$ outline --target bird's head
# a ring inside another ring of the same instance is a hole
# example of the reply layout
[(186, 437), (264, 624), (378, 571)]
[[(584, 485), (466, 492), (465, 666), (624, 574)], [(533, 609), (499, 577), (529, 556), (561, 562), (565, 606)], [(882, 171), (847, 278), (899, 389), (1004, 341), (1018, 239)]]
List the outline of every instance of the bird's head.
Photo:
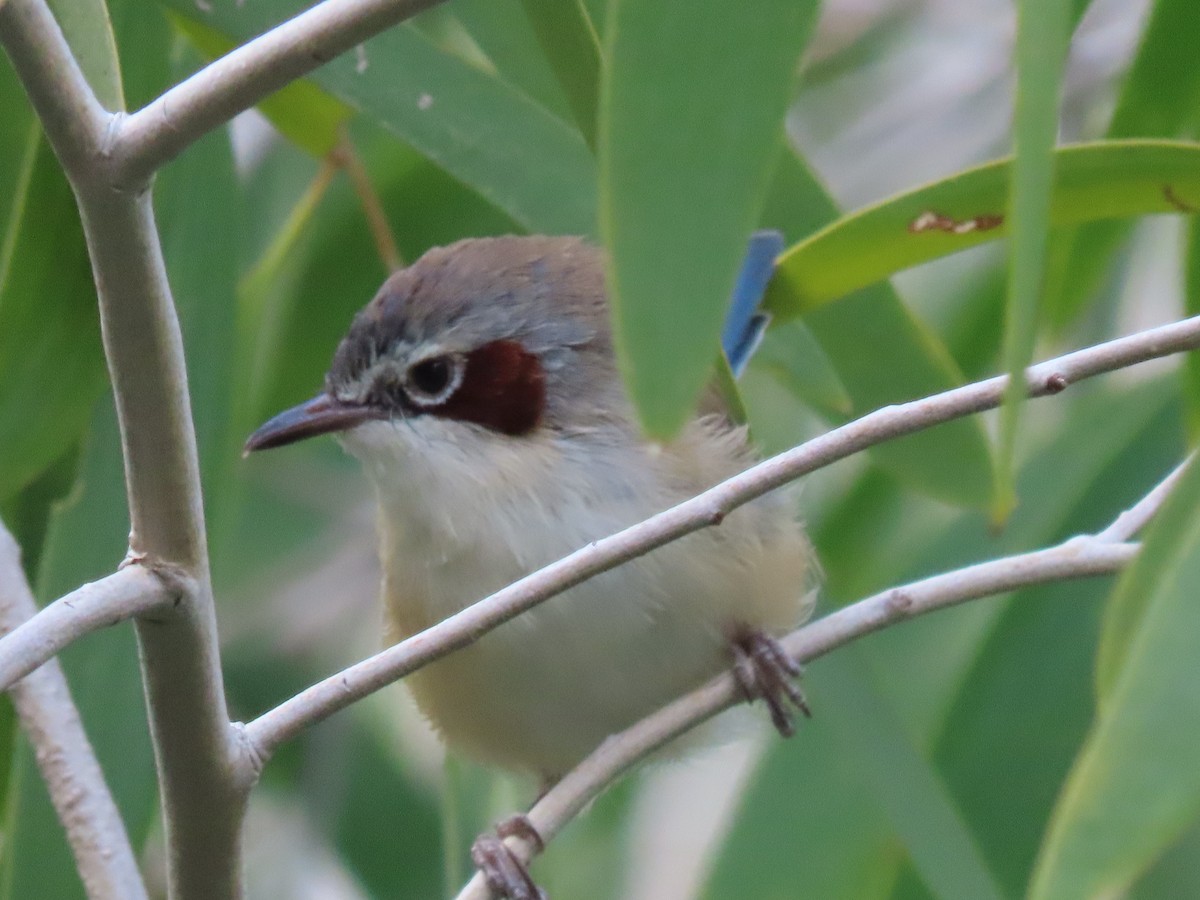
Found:
[(320, 434), (340, 432), (356, 455), (371, 456), (373, 446), (418, 443), (435, 452), (439, 442), (518, 441), (541, 432), (582, 432), (601, 422), (628, 417), (613, 359), (600, 251), (577, 238), (503, 237), (466, 240), (429, 251), (411, 266), (392, 275), (354, 320), (338, 348), (320, 395), (265, 422), (246, 442), (246, 452), (280, 446)]

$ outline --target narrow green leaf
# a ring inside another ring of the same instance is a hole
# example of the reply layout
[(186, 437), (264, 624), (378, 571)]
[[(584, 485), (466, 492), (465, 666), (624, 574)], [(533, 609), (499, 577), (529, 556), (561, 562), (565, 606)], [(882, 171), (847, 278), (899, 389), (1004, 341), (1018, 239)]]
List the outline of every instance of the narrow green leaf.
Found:
[(170, 62), (176, 33), (168, 19), (167, 11), (156, 4), (148, 5), (142, 0), (107, 0), (121, 68), (121, 80), (127, 109), (137, 109), (151, 101), (174, 84)]
[(36, 479), (7, 501), (0, 505), (0, 517), (20, 546), (23, 567), (31, 583), (36, 581), (50, 517), (57, 505), (69, 494), (77, 479), (79, 458), (79, 446), (71, 447), (38, 475)]
[[(1012, 160), (1006, 159), (967, 170), (943, 180), (888, 199), (845, 216), (790, 248), (783, 256), (765, 298), (766, 307), (781, 319), (789, 319), (913, 266), (1008, 235), (1004, 212)], [(1125, 140), (1095, 142), (1062, 147), (1056, 151), (1055, 182), (1050, 209), (1050, 225), (1057, 226), (1159, 213), (1191, 213), (1200, 207), (1200, 144), (1190, 142)]]
[[(962, 376), (939, 338), (907, 308), (889, 284), (883, 283), (861, 290), (839, 303), (829, 304), (805, 315), (804, 322), (825, 353), (851, 400), (851, 414), (861, 415), (879, 407), (943, 391), (962, 383)], [(980, 421), (963, 419), (871, 449), (872, 458), (909, 484), (955, 504), (980, 506), (987, 502), (991, 465), (986, 436)], [(790, 241), (815, 232), (838, 217), (838, 209), (817, 179), (795, 154), (788, 152), (780, 157), (761, 224), (782, 230)], [(777, 315), (768, 339), (796, 323), (776, 305), (771, 308)], [(858, 260), (848, 258), (832, 265), (850, 272), (857, 270)], [(777, 274), (771, 285), (776, 288), (781, 276)]]
[(793, 74), (816, 11), (817, 3), (774, 0), (756, 5), (753, 15), (731, 15), (728, 5), (710, 0), (617, 0), (611, 9), (600, 127), (600, 224), (610, 254), (608, 276), (618, 358), (631, 395), (648, 432), (661, 438), (671, 435), (684, 423), (709, 374), (727, 304), (748, 235), (756, 222), (782, 139), (782, 121), (793, 89)]
[(1200, 91), (1200, 75), (1192, 59), (1193, 44), (1190, 39), (1200, 27), (1200, 8), (1187, 0), (1154, 0), (1138, 51), (1122, 84), (1108, 132), (1110, 138), (1145, 137), (1178, 137), (1186, 125), (1195, 125), (1195, 102)]
[(595, 164), (578, 132), (507, 86), (480, 73), (442, 52), (413, 30), (402, 27), (390, 30), (366, 46), (367, 70), (361, 74), (343, 57), (318, 72), (317, 81), (378, 121), (452, 175), (463, 181), (532, 232), (592, 234), (595, 215)]
[[(359, 50), (338, 57), (314, 73), (312, 80), (356, 109), (362, 111), (511, 216), (523, 227), (534, 232), (587, 234), (595, 232), (595, 161), (577, 131), (512, 87), (440, 49), (413, 28), (402, 24), (365, 43)], [(229, 38), (240, 42), (297, 13), (303, 5), (291, 0), (268, 0), (244, 5), (234, 0), (216, 0), (200, 19)], [(169, 0), (169, 5), (183, 16), (199, 18), (192, 0)]]
[(1127, 896), (1132, 900), (1168, 900), (1175, 898), (1200, 896), (1200, 866), (1195, 865), (1200, 856), (1200, 822), (1194, 822), (1182, 839), (1151, 867), (1137, 882)]
[[(991, 868), (1009, 897), (1023, 896), (1048, 817), (1092, 716), (1094, 659), (1105, 593), (1104, 581), (1080, 581), (1029, 589), (999, 603), (995, 618), (954, 689), (938, 727), (936, 758), (940, 769)], [(1106, 390), (1064, 399), (1065, 424), (1031, 452), (1018, 484), (1021, 495), (1040, 499), (1017, 508), (999, 543), (979, 515), (957, 517), (914, 563), (919, 572), (942, 571), (964, 558), (971, 560), (1039, 546), (1103, 526), (1152, 484), (1179, 449), (1176, 403), (1169, 377), (1122, 394)], [(895, 671), (928, 653), (941, 659), (949, 640), (914, 645), (902, 629), (891, 629), (882, 640), (894, 649), (878, 660), (881, 672)], [(917, 628), (951, 627), (934, 616)], [(956, 548), (948, 558), (942, 548)]]
[[(1121, 86), (1107, 136), (1111, 139), (1139, 137), (1194, 137), (1197, 125), (1195, 113), (1200, 95), (1200, 68), (1194, 65), (1193, 38), (1200, 30), (1200, 6), (1190, 0), (1156, 0), (1150, 11), (1139, 48)], [(1062, 329), (1075, 318), (1096, 289), (1115, 250), (1130, 232), (1130, 222), (1095, 222), (1061, 235), (1063, 247), (1049, 269), (1045, 296), (1048, 317), (1056, 328)]]
[[(1199, 492), (1200, 473), (1192, 472), (1200, 467), (1193, 462), (1173, 490), (1170, 500), (1157, 515), (1156, 522), (1146, 536), (1139, 558), (1114, 593), (1107, 610), (1096, 660), (1096, 692), (1102, 703), (1113, 694), (1126, 666), (1131, 649), (1139, 635), (1147, 616), (1153, 614), (1153, 603), (1161, 602), (1149, 588), (1158, 577), (1172, 578), (1172, 568), (1181, 564), (1178, 557), (1188, 551), (1187, 529), (1200, 508), (1200, 500), (1190, 507), (1186, 498), (1190, 496), (1195, 500), (1200, 494), (1187, 494), (1188, 490)], [(1165, 535), (1152, 542), (1149, 537), (1163, 531)]]
[(309, 751), (319, 753), (324, 771), (344, 772), (347, 776), (340, 792), (316, 789), (311, 817), (317, 829), (325, 830), (347, 866), (373, 897), (437, 897), (442, 866), (437, 805), (430, 791), (400, 770), (394, 748), (384, 743), (384, 735), (365, 727), (363, 715), (341, 727), (337, 738)]
[(1008, 285), (1003, 360), (1010, 379), (1001, 411), (996, 464), (996, 493), (993, 520), (1004, 521), (1015, 502), (1013, 466), (1022, 405), (1027, 397), (1023, 373), (1033, 358), (1050, 226), (1060, 86), (1070, 35), (1070, 7), (1067, 0), (1020, 0), (1018, 7), (1018, 29), (1016, 55), (1017, 83), (1014, 129), (1015, 154), (1012, 165), (1007, 218), (1010, 230)]
[(736, 378), (724, 354), (720, 354), (714, 362), (713, 367), (713, 384), (727, 407), (730, 419), (737, 424), (746, 424), (748, 420), (748, 413), (741, 395)]
[(50, 149), (36, 128), (28, 133), (24, 159), (20, 164), (13, 205), (0, 249), (0, 435), (0, 500), (11, 496), (80, 439), (105, 380), (94, 291), (82, 230), (71, 189)]
[(1099, 677), (1101, 696), (1097, 717), (1060, 796), (1031, 884), (1031, 898), (1068, 898), (1118, 894), (1181, 835), (1200, 810), (1200, 767), (1195, 765), (1195, 748), (1200, 740), (1200, 694), (1195, 689), (1195, 635), (1200, 632), (1200, 605), (1194, 601), (1200, 586), (1200, 465), (1191, 464), (1149, 530), (1140, 556), (1117, 584), (1106, 623)]
[(601, 60), (598, 38), (582, 0), (521, 0), (546, 58), (553, 69), (582, 135), (589, 147), (595, 149), (597, 138), (597, 113)]
[(572, 112), (555, 73), (546, 57), (521, 0), (457, 0), (450, 9), (502, 78), (566, 122), (572, 119)]
[(84, 75), (100, 103), (111, 111), (124, 110), (124, 99), (115, 37), (104, 0), (47, 0)]
[(896, 711), (871, 682), (856, 647), (824, 659), (820, 665), (832, 667), (834, 689), (824, 702), (833, 710), (829, 723), (839, 734), (847, 753), (857, 762), (860, 773), (877, 794), (921, 878), (935, 896), (950, 900), (968, 898), (1000, 900), (1004, 894), (993, 877), (941, 777), (915, 747)]
[[(5, 124), (0, 130), (0, 228), (6, 229), (12, 214), (12, 207), (17, 194), (22, 191), (27, 175), (22, 161), (27, 159), (29, 141), (33, 139), (30, 134), (37, 129), (27, 97), (11, 66), (0, 67), (0, 120)], [(0, 273), (5, 267), (4, 255), (7, 238), (5, 231), (0, 231)]]
[(853, 413), (853, 402), (823, 349), (810, 330), (804, 327), (798, 322), (789, 322), (767, 331), (751, 362), (752, 366), (770, 373), (806, 405), (823, 416), (836, 420), (848, 419)]
[(236, 292), (241, 242), (242, 207), (228, 131), (220, 128), (191, 146), (159, 179), (155, 199), (166, 265), (182, 330), (206, 511), (215, 530), (220, 531), (219, 514), (233, 469), (240, 461), (241, 435), (229, 433), (234, 396), (245, 391), (244, 374), (234, 368), (237, 345), (235, 325), (237, 315)]

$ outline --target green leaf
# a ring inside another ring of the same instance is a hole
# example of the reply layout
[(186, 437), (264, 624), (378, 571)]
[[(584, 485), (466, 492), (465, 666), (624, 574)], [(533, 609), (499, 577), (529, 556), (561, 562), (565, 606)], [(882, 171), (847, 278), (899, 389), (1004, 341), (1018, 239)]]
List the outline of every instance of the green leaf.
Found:
[(1187, 834), (1172, 848), (1141, 878), (1129, 893), (1130, 900), (1165, 900), (1171, 898), (1200, 896), (1200, 868), (1195, 863), (1200, 857), (1200, 823), (1193, 823)]
[(100, 103), (111, 112), (125, 109), (115, 37), (104, 0), (47, 0), (84, 75)]
[(116, 40), (126, 105), (126, 109), (137, 109), (149, 102), (174, 84), (170, 62), (170, 58), (176, 33), (168, 20), (166, 11), (155, 4), (149, 6), (142, 0), (108, 0), (110, 17)]
[[(852, 403), (852, 414), (860, 415), (880, 407), (947, 390), (962, 383), (962, 376), (939, 338), (905, 306), (890, 284), (877, 284), (805, 316), (804, 323), (820, 344)], [(955, 504), (979, 506), (987, 502), (991, 468), (987, 440), (980, 421), (963, 419), (872, 448), (871, 458), (911, 485)], [(815, 232), (838, 217), (837, 207), (811, 171), (791, 152), (781, 155), (761, 224), (782, 230), (789, 240)], [(768, 339), (791, 325), (792, 316), (776, 314)], [(842, 267), (852, 271), (858, 263), (846, 261)]]
[[(1187, 528), (1194, 527), (1191, 522), (1200, 507), (1200, 474), (1193, 471), (1199, 468), (1193, 461), (1172, 491), (1171, 496), (1146, 534), (1141, 553), (1114, 593), (1107, 610), (1096, 660), (1096, 692), (1102, 704), (1114, 693), (1129, 661), (1129, 655), (1149, 615), (1155, 615), (1154, 605), (1166, 602), (1149, 589), (1159, 579), (1174, 578), (1173, 570), (1186, 563), (1182, 556), (1190, 551)], [(1149, 539), (1160, 532), (1164, 535), (1154, 540)], [(1195, 502), (1189, 506), (1188, 496)]]
[(1014, 129), (1015, 154), (1011, 168), (1007, 220), (1010, 229), (1008, 285), (1003, 360), (1010, 379), (1001, 410), (996, 465), (996, 491), (993, 520), (1004, 521), (1016, 502), (1013, 484), (1017, 436), (1026, 390), (1023, 375), (1033, 356), (1049, 238), (1060, 86), (1070, 35), (1070, 9), (1068, 0), (1020, 0), (1018, 7), (1018, 30), (1016, 54), (1017, 84)]
[[(595, 217), (595, 162), (578, 132), (513, 88), (440, 49), (413, 28), (402, 24), (365, 43), (359, 51), (343, 54), (313, 74), (312, 80), (356, 109), (362, 111), (511, 216), (523, 227), (533, 232), (592, 234)], [(302, 6), (291, 0), (270, 0), (243, 5), (233, 0), (218, 0), (200, 19), (234, 41), (243, 41), (296, 14)], [(198, 19), (192, 0), (168, 0), (171, 7), (183, 15)]]
[(245, 391), (246, 374), (235, 368), (236, 350), (237, 288), (243, 212), (228, 130), (219, 128), (191, 146), (159, 179), (154, 202), (163, 242), (163, 252), (182, 332), (206, 512), (215, 532), (221, 531), (224, 495), (240, 458), (241, 435), (229, 433), (235, 396)]
[[(22, 162), (27, 158), (29, 142), (34, 139), (30, 134), (38, 131), (27, 97), (11, 66), (0, 67), (0, 121), (4, 121), (4, 128), (0, 128), (0, 228), (6, 228), (13, 214), (12, 209), (17, 196), (22, 192), (27, 173)], [(0, 230), (0, 272), (5, 266), (7, 234)]]
[(1200, 694), (1195, 689), (1195, 637), (1200, 631), (1200, 605), (1195, 602), (1200, 585), (1200, 465), (1191, 464), (1149, 530), (1141, 554), (1117, 585), (1106, 622), (1098, 675), (1101, 694), (1097, 717), (1061, 793), (1031, 884), (1031, 898), (1092, 897), (1119, 893), (1182, 834), (1200, 811), (1200, 767), (1195, 766), (1195, 748), (1200, 738)]
[(597, 140), (597, 112), (601, 59), (597, 35), (582, 0), (521, 0), (545, 56), (553, 69), (585, 142), (594, 150)]
[(857, 762), (859, 771), (879, 798), (922, 879), (934, 895), (944, 898), (992, 898), (998, 900), (1004, 895), (988, 868), (965, 821), (961, 817), (941, 777), (917, 749), (898, 715), (871, 680), (856, 647), (823, 659), (820, 665), (832, 667), (834, 689), (823, 701), (831, 709), (830, 724), (837, 731), (847, 754)]
[(773, 375), (805, 404), (825, 417), (836, 420), (846, 419), (854, 413), (852, 401), (824, 351), (811, 332), (798, 322), (789, 322), (767, 331), (761, 345), (752, 358), (751, 365)]
[[(753, 896), (757, 898), (853, 898), (863, 900), (886, 897), (891, 885), (895, 860), (891, 831), (875, 787), (864, 778), (857, 758), (848, 753), (841, 735), (830, 727), (801, 727), (796, 738), (768, 753), (746, 788), (726, 840), (715, 856), (702, 896), (708, 900)], [(805, 691), (822, 717), (827, 704), (822, 698), (837, 691), (837, 676), (830, 666), (814, 665), (805, 677)], [(830, 703), (830, 714), (838, 714), (834, 704)]]
[(430, 791), (400, 769), (395, 748), (384, 741), (391, 735), (364, 727), (364, 716), (360, 714), (339, 727), (331, 724), (334, 739), (315, 746), (310, 752), (319, 753), (324, 770), (347, 773), (341, 792), (315, 791), (311, 820), (318, 829), (328, 830), (330, 840), (354, 875), (375, 897), (436, 897), (443, 878), (437, 805)]
[[(888, 199), (844, 217), (790, 248), (783, 256), (765, 299), (766, 308), (786, 321), (908, 268), (1007, 235), (1003, 214), (1009, 183), (1011, 160), (1005, 159), (967, 170), (943, 180)], [(1055, 152), (1055, 187), (1050, 206), (1050, 223), (1055, 226), (1160, 213), (1189, 213), (1200, 207), (1200, 143), (1150, 140), (1102, 141), (1062, 147)]]
[(566, 122), (571, 120), (572, 112), (557, 77), (544, 53), (521, 0), (457, 0), (450, 9), (494, 67), (499, 76)]
[[(1107, 136), (1113, 139), (1139, 137), (1194, 137), (1196, 127), (1195, 112), (1200, 95), (1200, 71), (1193, 61), (1193, 38), (1200, 30), (1200, 6), (1190, 0), (1156, 0), (1152, 7), (1139, 48), (1121, 86)], [(1115, 250), (1131, 231), (1129, 222), (1095, 222), (1062, 235), (1061, 242), (1064, 246), (1050, 265), (1045, 296), (1047, 314), (1053, 325), (1060, 329), (1073, 320), (1096, 289)]]
[(0, 435), (0, 501), (11, 496), (78, 441), (92, 414), (92, 407), (105, 382), (94, 289), (83, 235), (72, 192), (53, 154), (35, 126), (29, 133), (0, 254)]
[[(988, 600), (881, 635), (873, 661), (881, 677), (900, 671), (907, 675), (892, 682), (922, 705), (927, 696), (949, 688), (935, 727), (937, 763), (959, 809), (1007, 896), (1022, 896), (1046, 822), (1091, 718), (1094, 656), (1106, 586), (1103, 581), (1087, 580), (1021, 591), (1009, 600)], [(943, 571), (966, 562), (1042, 546), (1104, 525), (1151, 484), (1178, 449), (1177, 411), (1169, 378), (1122, 393), (1099, 389), (1064, 398), (1063, 425), (1033, 449), (1017, 483), (1021, 494), (1039, 500), (1019, 506), (999, 541), (978, 513), (958, 516), (924, 548), (909, 552), (914, 574)], [(989, 618), (972, 654), (947, 686), (930, 687), (926, 673), (955, 654), (955, 619), (985, 615)], [(893, 519), (908, 532), (910, 516)]]
[(773, 0), (756, 4), (753, 15), (731, 15), (728, 5), (712, 0), (617, 0), (610, 11), (608, 61), (602, 92), (599, 152), (601, 229), (609, 252), (608, 282), (617, 354), (631, 397), (648, 432), (661, 438), (674, 434), (686, 419), (709, 374), (728, 300), (750, 231), (756, 223), (782, 139), (782, 120), (792, 93), (793, 73), (817, 9), (815, 1)]

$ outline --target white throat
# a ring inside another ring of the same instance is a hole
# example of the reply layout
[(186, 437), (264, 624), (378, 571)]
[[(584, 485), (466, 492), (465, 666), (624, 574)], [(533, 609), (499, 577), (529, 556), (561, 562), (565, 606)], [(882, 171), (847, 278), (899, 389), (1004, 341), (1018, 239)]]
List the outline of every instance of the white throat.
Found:
[(516, 438), (488, 433), (479, 427), (429, 416), (402, 422), (369, 422), (345, 437), (347, 449), (362, 460), (379, 498), (381, 552), (388, 580), (418, 581), (419, 593), (427, 598), (434, 621), (461, 609), (523, 575), (670, 505), (671, 498), (658, 496), (649, 480), (621, 465), (616, 447), (607, 453), (574, 447), (571, 442), (544, 434)]

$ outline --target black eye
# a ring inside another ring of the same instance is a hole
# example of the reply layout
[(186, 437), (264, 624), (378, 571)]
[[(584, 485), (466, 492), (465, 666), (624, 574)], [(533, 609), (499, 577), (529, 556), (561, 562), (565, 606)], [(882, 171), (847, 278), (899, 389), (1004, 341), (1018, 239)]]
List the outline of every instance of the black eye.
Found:
[(417, 362), (408, 369), (407, 378), (408, 392), (413, 401), (420, 405), (432, 405), (443, 402), (456, 390), (461, 379), (461, 363), (456, 357), (444, 355), (431, 357)]

